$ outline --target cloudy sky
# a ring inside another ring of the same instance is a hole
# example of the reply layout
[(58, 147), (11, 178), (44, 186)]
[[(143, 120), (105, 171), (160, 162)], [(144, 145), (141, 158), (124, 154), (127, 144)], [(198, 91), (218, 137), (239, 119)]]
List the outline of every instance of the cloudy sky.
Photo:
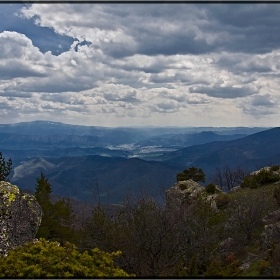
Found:
[(73, 124), (108, 126), (154, 125), (164, 126), (279, 126), (280, 114), (280, 4), (170, 4), (93, 4), (0, 4), (0, 123), (12, 123), (24, 121), (41, 120), (58, 121)]

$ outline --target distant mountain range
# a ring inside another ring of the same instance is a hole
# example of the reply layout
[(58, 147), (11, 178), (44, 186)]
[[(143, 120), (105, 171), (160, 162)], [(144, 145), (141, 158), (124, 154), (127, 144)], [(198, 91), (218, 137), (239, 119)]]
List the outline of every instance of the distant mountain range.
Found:
[(177, 150), (178, 151), (167, 153), (159, 158), (161, 161), (169, 164), (174, 163), (187, 167), (193, 166), (197, 166), (203, 169), (208, 174), (214, 171), (216, 167), (228, 165), (232, 167), (245, 166), (252, 170), (269, 164), (280, 164), (280, 127), (275, 128), (256, 133), (239, 139), (228, 141), (216, 141), (201, 145), (195, 145)]
[[(60, 122), (38, 121), (33, 121), (31, 122), (23, 122), (12, 124), (0, 124), (0, 133), (13, 133), (27, 135), (52, 135), (56, 134), (77, 135), (91, 135), (101, 137), (115, 138), (120, 135), (132, 137), (131, 141), (135, 143), (151, 137), (168, 134), (171, 135), (190, 133), (198, 133), (204, 131), (212, 131), (217, 133), (230, 135), (235, 134), (252, 134), (268, 128), (254, 127), (251, 128), (247, 127), (155, 127), (151, 126), (141, 127), (119, 127), (115, 128), (94, 126), (86, 126), (65, 124)], [(124, 142), (129, 141), (124, 138)], [(119, 132), (121, 135), (115, 134)]]
[(185, 146), (198, 145), (207, 143), (215, 141), (227, 141), (236, 139), (241, 138), (246, 136), (246, 134), (221, 135), (218, 134), (211, 131), (203, 131), (203, 132), (191, 134), (180, 134), (169, 137), (156, 137), (145, 140), (138, 143), (137, 144), (141, 146), (147, 146), (158, 145), (164, 147), (180, 147)]
[[(214, 141), (226, 141), (240, 138), (253, 133), (264, 130), (266, 128), (201, 128), (189, 127), (185, 128), (175, 127), (161, 127), (113, 128), (70, 125), (57, 122), (35, 121), (33, 122), (10, 124), (0, 124), (0, 150), (6, 155), (13, 158), (15, 161), (35, 157), (43, 157), (75, 156), (94, 155), (129, 158), (134, 156), (145, 159), (152, 159), (171, 150), (177, 149), (196, 144), (202, 144)], [(159, 147), (165, 148), (159, 151)], [(200, 131), (203, 129), (207, 131)]]
[(178, 128), (174, 127), (160, 128), (156, 127), (126, 128), (110, 128), (75, 126), (58, 123), (38, 121), (39, 122), (24, 123), (9, 125), (0, 125), (0, 149), (6, 158), (13, 158), (13, 171), (11, 175), (11, 182), (23, 189), (35, 189), (36, 178), (40, 177), (40, 171), (44, 172), (52, 185), (54, 194), (74, 197), (83, 201), (88, 201), (92, 199), (92, 194), (98, 189), (103, 202), (107, 201), (108, 196), (111, 203), (120, 203), (126, 193), (138, 193), (142, 190), (158, 194), (160, 189), (165, 190), (171, 187), (176, 181), (176, 174), (189, 167), (194, 166), (204, 169), (209, 183), (216, 167), (228, 165), (232, 167), (243, 166), (251, 170), (271, 164), (280, 164), (280, 128)]

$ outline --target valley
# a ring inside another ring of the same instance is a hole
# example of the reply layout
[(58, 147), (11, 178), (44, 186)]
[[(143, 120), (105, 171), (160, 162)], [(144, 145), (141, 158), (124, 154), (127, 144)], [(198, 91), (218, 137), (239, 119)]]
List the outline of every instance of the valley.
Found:
[(60, 123), (37, 121), (38, 122), (23, 123), (8, 125), (0, 125), (0, 148), (5, 158), (13, 158), (13, 170), (9, 180), (23, 189), (34, 191), (36, 180), (42, 171), (50, 181), (54, 195), (74, 198), (81, 201), (94, 202), (97, 191), (102, 203), (120, 204), (126, 194), (137, 195), (146, 192), (161, 200), (165, 190), (171, 187), (176, 181), (176, 174), (184, 169), (194, 166), (202, 168), (206, 175), (206, 183), (211, 182), (217, 167), (221, 168), (226, 165), (234, 168), (239, 166), (253, 170), (258, 166), (263, 166), (273, 164), (280, 164), (280, 128), (209, 128), (153, 127), (118, 128), (89, 127), (69, 125)]

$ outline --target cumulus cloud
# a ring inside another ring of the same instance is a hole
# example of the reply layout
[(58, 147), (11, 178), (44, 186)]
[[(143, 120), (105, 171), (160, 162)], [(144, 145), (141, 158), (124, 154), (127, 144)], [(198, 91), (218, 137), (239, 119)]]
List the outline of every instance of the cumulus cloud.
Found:
[[(276, 115), (280, 100), (279, 96), (280, 55), (278, 27), (280, 23), (278, 5), (254, 4), (213, 4), (209, 5), (199, 4), (115, 4), (109, 5), (93, 3), (94, 4), (38, 4), (20, 5), (17, 14), (23, 24), (21, 31), (17, 27), (4, 30), (0, 29), (0, 101), (4, 109), (0, 112), (1, 119), (6, 119), (7, 112), (13, 108), (12, 120), (48, 119), (87, 124), (117, 125), (124, 124), (155, 124), (186, 125), (223, 125), (232, 124), (241, 125), (245, 119), (251, 122), (261, 114), (264, 125), (266, 121), (265, 116)], [(24, 26), (37, 26), (32, 32), (25, 32)], [(40, 30), (39, 39), (35, 39), (35, 30)], [(229, 112), (235, 112), (230, 118)], [(233, 120), (239, 114), (237, 121)], [(56, 48), (61, 49), (57, 54)], [(261, 125), (258, 118), (257, 124)], [(13, 21), (15, 17), (13, 9)]]

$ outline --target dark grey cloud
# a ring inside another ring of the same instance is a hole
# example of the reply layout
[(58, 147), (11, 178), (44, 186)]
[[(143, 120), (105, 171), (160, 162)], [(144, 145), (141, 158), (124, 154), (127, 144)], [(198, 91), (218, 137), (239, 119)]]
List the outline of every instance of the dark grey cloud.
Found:
[(267, 4), (263, 3), (259, 4), (225, 4), (215, 4), (203, 6), (207, 17), (207, 21), (203, 27), (204, 32), (216, 33), (220, 31), (224, 32), (224, 36), (229, 38), (226, 38), (215, 47), (220, 50), (225, 50), (229, 52), (262, 53), (261, 54), (269, 52), (274, 49), (279, 47), (280, 37), (279, 29), (280, 21), (279, 12), (280, 14), (280, 6), (277, 4)]
[(137, 38), (138, 44), (137, 52), (142, 54), (149, 55), (166, 55), (187, 54), (192, 54), (197, 55), (212, 52), (215, 48), (215, 46), (209, 45), (205, 39), (195, 39), (196, 35), (195, 33), (190, 34), (186, 34), (186, 35), (179, 30), (176, 34), (162, 34), (154, 35), (153, 38), (144, 34), (141, 38)]
[(141, 66), (134, 64), (125, 64), (121, 66), (119, 65), (114, 65), (110, 63), (109, 65), (113, 68), (118, 69), (121, 67), (123, 70), (128, 71), (132, 71), (143, 72), (153, 74), (158, 74), (162, 72), (167, 68), (168, 68), (168, 63), (165, 62), (165, 63), (156, 62), (149, 65)]
[[(266, 53), (279, 46), (280, 38), (280, 34), (277, 29), (280, 24), (280, 6), (276, 4), (206, 4), (208, 5), (199, 4), (193, 5), (184, 3), (184, 4), (170, 5), (149, 5), (148, 9), (143, 5), (139, 4), (133, 5), (124, 5), (108, 7), (102, 6), (104, 12), (109, 14), (115, 19), (116, 23), (112, 30), (117, 27), (123, 29), (126, 33), (134, 38), (136, 46), (117, 44), (110, 42), (104, 44), (104, 49), (107, 54), (115, 58), (125, 57), (137, 53), (154, 56), (160, 55), (191, 54), (195, 55), (204, 54), (221, 51), (255, 53)], [(110, 23), (107, 23), (107, 29)]]
[(273, 71), (270, 64), (267, 60), (258, 58), (256, 57), (248, 57), (248, 55), (241, 54), (239, 53), (240, 54), (230, 55), (221, 55), (219, 59), (217, 60), (217, 64), (220, 68), (225, 69), (227, 69), (233, 73), (239, 75), (243, 73), (268, 73)]
[(274, 107), (277, 105), (272, 101), (271, 100), (271, 95), (267, 94), (263, 95), (258, 95), (253, 98), (252, 103), (253, 106), (260, 106), (267, 107), (272, 108), (270, 107)]
[(34, 95), (33, 94), (29, 92), (24, 92), (15, 90), (11, 90), (7, 89), (9, 90), (6, 89), (4, 92), (0, 92), (0, 96), (4, 97), (13, 98), (17, 97), (22, 98), (30, 98)]
[(33, 80), (28, 83), (21, 85), (22, 90), (27, 92), (50, 93), (75, 92), (78, 92), (94, 88), (96, 84), (91, 77), (78, 77), (74, 79), (65, 75), (59, 74), (55, 76), (52, 73), (49, 77), (38, 80)]
[(138, 103), (142, 101), (138, 98), (137, 99), (137, 94), (136, 90), (132, 90), (134, 91), (124, 92), (126, 93), (122, 92), (118, 93), (119, 92), (108, 92), (103, 94), (103, 97), (108, 101), (121, 101), (133, 103), (136, 102)]
[(0, 75), (1, 79), (6, 80), (12, 79), (20, 77), (25, 77), (23, 78), (30, 77), (44, 77), (47, 75), (44, 73), (40, 73), (40, 72), (33, 69), (32, 70), (32, 66), (21, 63), (23, 62), (15, 61), (9, 61), (3, 65), (0, 65)]
[(273, 109), (269, 108), (257, 108), (253, 106), (241, 106), (242, 110), (245, 115), (251, 115), (258, 119), (262, 118), (267, 115), (272, 115), (277, 113), (277, 111)]
[(219, 87), (221, 86), (208, 87), (194, 86), (189, 88), (189, 92), (192, 93), (198, 93), (205, 94), (212, 97), (222, 98), (235, 99), (233, 98), (245, 97), (251, 95), (258, 93), (257, 92), (247, 87), (236, 88), (234, 87)]

